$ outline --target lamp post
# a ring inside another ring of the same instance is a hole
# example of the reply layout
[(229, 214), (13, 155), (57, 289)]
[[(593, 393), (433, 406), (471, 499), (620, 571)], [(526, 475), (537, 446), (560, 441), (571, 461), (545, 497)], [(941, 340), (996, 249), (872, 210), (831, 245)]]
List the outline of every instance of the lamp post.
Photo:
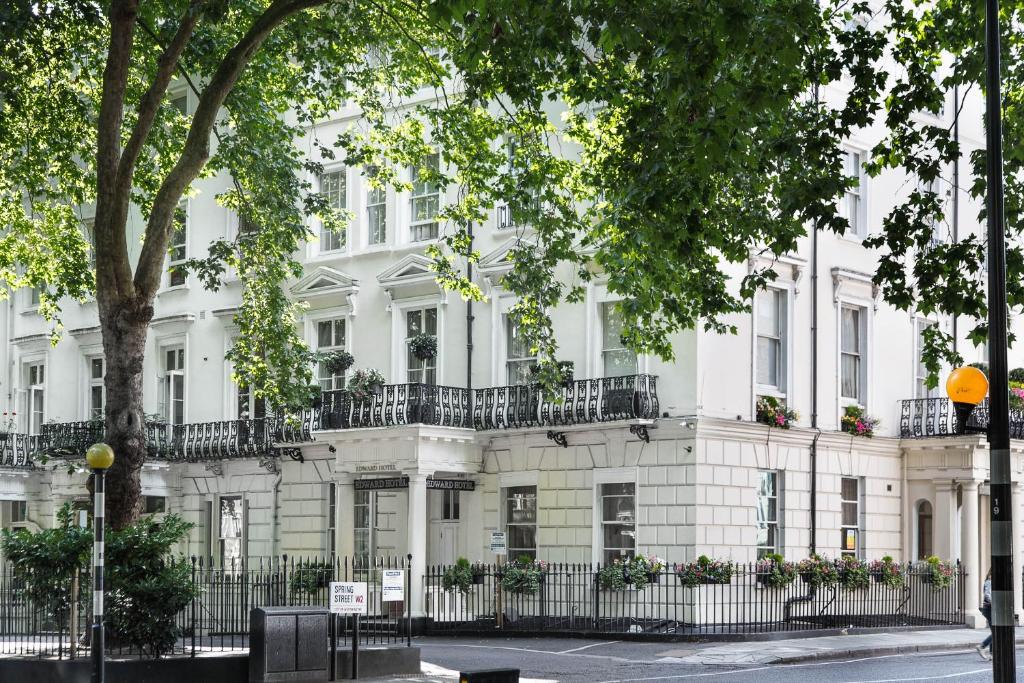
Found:
[[(990, 340), (990, 372), (993, 363), (1001, 358), (1001, 372), (994, 372), (989, 407), (988, 439), (990, 446), (990, 492), (992, 598), (991, 613), (993, 665), (993, 680), (997, 683), (1012, 683), (1015, 679), (1015, 630), (1013, 610), (1012, 528), (1012, 501), (1010, 487), (1008, 400), (1005, 341), (1001, 353), (996, 352)], [(956, 433), (983, 432), (984, 428), (968, 427), (967, 422), (976, 405), (983, 399), (989, 387), (989, 381), (978, 368), (965, 367), (952, 371), (945, 386), (956, 410)], [(964, 533), (974, 533), (976, 530), (967, 529)], [(973, 562), (977, 558), (964, 558)], [(999, 390), (1000, 378), (1003, 388)]]
[(114, 463), (114, 453), (112, 448), (104, 443), (96, 443), (87, 450), (86, 461), (94, 476), (94, 535), (93, 558), (94, 585), (93, 598), (93, 621), (91, 639), (92, 670), (91, 679), (92, 683), (105, 683), (104, 638), (104, 516), (104, 490), (105, 472)]

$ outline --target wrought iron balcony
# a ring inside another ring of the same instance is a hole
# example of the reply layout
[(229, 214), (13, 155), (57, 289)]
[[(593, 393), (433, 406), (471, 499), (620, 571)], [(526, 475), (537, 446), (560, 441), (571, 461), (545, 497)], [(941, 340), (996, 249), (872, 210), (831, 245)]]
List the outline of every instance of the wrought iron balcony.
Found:
[(418, 424), (471, 428), (471, 391), (464, 388), (417, 383), (384, 385), (380, 393), (360, 397), (347, 390), (323, 392), (321, 405), (315, 412), (314, 430), (326, 430)]
[(655, 419), (659, 414), (659, 404), (656, 391), (656, 376), (642, 374), (571, 381), (560, 389), (560, 394), (546, 399), (539, 387), (527, 385), (495, 387), (476, 390), (473, 419), (475, 428), (479, 430), (545, 426), (561, 426), (633, 419)]
[(57, 457), (78, 456), (83, 456), (86, 450), (93, 444), (103, 440), (104, 426), (103, 422), (97, 421), (86, 421), (59, 423), (46, 423), (41, 426), (39, 438), (39, 448), (48, 455)]
[[(906, 399), (901, 402), (900, 434), (901, 438), (925, 438), (957, 435), (957, 422), (951, 399), (942, 397), (917, 399)], [(975, 409), (966, 423), (968, 427), (982, 430), (986, 429), (989, 423), (988, 399), (984, 399)], [(1010, 430), (1012, 438), (1024, 438), (1024, 409), (1010, 409)]]
[(177, 461), (197, 461), (264, 457), (271, 454), (273, 445), (270, 438), (273, 418), (246, 419), (172, 425), (161, 423), (147, 423), (147, 446), (151, 456)]
[(32, 466), (32, 458), (39, 450), (40, 436), (11, 432), (0, 432), (0, 467), (11, 468), (26, 468)]

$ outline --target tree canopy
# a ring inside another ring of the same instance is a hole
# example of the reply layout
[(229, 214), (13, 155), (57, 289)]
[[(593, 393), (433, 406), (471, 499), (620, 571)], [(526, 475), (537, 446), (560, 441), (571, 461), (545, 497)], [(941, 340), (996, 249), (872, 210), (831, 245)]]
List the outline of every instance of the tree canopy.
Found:
[[(459, 191), (442, 212), (442, 240), (430, 248), (441, 284), (474, 299), (483, 295), (463, 274), (461, 260), (476, 258), (468, 230), (497, 203), (509, 202), (534, 229), (535, 243), (514, 250), (504, 286), (519, 297), (513, 313), (542, 359), (542, 381), (558, 376), (550, 312), (560, 301), (578, 301), (595, 270), (604, 271), (610, 291), (620, 295), (628, 346), (671, 359), (671, 334), (699, 325), (726, 332), (725, 315), (746, 310), (751, 293), (775, 276), (767, 266), (748, 273), (737, 293), (721, 264), (747, 261), (751, 254), (784, 255), (811, 229), (845, 231), (850, 225), (837, 211), (837, 199), (857, 181), (843, 171), (842, 141), (881, 113), (888, 74), (879, 65), (888, 46), (910, 70), (905, 92), (898, 79), (887, 109), (892, 135), (879, 149), (882, 164), (909, 165), (913, 123), (898, 112), (935, 104), (920, 80), (946, 46), (914, 56), (923, 20), (889, 7), (898, 36), (864, 21), (869, 5), (795, 0), (521, 2), (517, 0), (155, 0), (12, 1), (0, 13), (0, 284), (43, 288), (41, 311), (59, 329), (60, 303), (96, 292), (108, 361), (107, 433), (131, 456), (111, 487), (115, 524), (126, 523), (138, 508), (137, 474), (142, 462), (141, 376), (144, 341), (178, 205), (199, 179), (223, 173), (233, 184), (217, 201), (243, 216), (249, 228), (185, 263), (209, 288), (220, 287), (229, 271), (241, 280), (240, 339), (230, 352), (237, 379), (279, 406), (307, 401), (313, 356), (299, 334), (300, 305), (288, 298), (281, 284), (300, 274), (299, 247), (311, 238), (310, 215), (339, 228), (352, 216), (336, 214), (309, 180), (331, 158), (372, 171), (374, 184), (410, 187), (400, 169), (421, 164), (420, 178)], [(904, 214), (893, 214), (884, 235), (893, 258), (882, 260), (877, 278), (894, 304), (977, 314), (968, 296), (955, 303), (918, 258), (919, 284), (910, 300), (896, 267), (912, 237), (898, 235)], [(316, 125), (347, 103), (358, 107), (362, 120), (333, 139), (321, 139)], [(977, 35), (959, 30), (952, 15), (943, 42), (965, 41), (962, 83), (975, 82)], [(83, 207), (95, 207), (93, 269), (81, 222)], [(842, 82), (845, 100), (836, 106), (817, 97), (820, 87)], [(141, 252), (132, 259), (131, 220), (141, 227)], [(183, 112), (174, 101), (180, 85), (196, 104)], [(566, 263), (577, 275), (569, 283), (554, 275)], [(437, 166), (422, 161), (436, 150)]]

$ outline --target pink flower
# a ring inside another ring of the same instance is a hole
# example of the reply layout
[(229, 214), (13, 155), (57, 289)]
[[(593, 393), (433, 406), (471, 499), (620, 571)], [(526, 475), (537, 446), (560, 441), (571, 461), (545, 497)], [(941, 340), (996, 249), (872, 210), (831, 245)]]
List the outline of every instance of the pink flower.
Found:
[(779, 414), (781, 415), (776, 415), (776, 420), (777, 424), (782, 425), (785, 423), (785, 419), (783, 415)]

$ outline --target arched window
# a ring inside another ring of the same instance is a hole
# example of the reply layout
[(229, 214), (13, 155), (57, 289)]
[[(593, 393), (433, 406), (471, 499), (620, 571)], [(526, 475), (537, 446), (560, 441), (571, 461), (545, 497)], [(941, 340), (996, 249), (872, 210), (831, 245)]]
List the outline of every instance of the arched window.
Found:
[(932, 555), (932, 523), (933, 519), (932, 506), (930, 502), (926, 500), (922, 500), (917, 505), (917, 559), (922, 560)]

